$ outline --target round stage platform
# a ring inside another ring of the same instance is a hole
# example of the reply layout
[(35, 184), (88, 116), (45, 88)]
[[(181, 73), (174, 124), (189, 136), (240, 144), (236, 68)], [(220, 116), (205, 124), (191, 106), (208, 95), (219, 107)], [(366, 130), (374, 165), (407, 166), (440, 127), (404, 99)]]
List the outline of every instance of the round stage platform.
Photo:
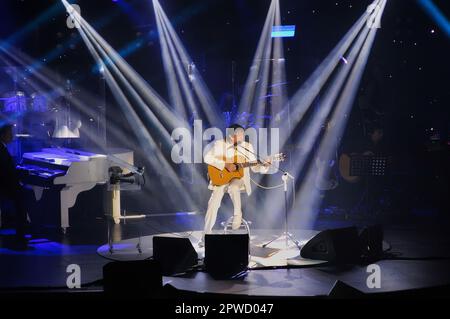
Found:
[[(252, 230), (250, 237), (250, 250), (249, 269), (255, 269), (273, 267), (300, 266), (304, 267), (308, 266), (312, 266), (324, 263), (324, 261), (307, 259), (300, 257), (300, 251), (294, 242), (288, 239), (287, 246), (285, 236), (279, 237), (282, 231), (266, 230)], [(191, 232), (184, 232), (157, 234), (113, 242), (100, 246), (97, 251), (100, 256), (117, 261), (140, 260), (147, 259), (153, 256), (153, 236), (159, 236), (188, 238), (192, 244), (198, 255), (199, 259), (204, 259), (204, 247), (200, 247), (199, 243), (202, 233), (201, 231), (193, 231)], [(301, 246), (302, 246), (314, 236), (318, 233), (318, 231), (308, 230), (299, 230), (291, 233)], [(215, 234), (222, 234), (224, 231), (216, 231)], [(264, 248), (263, 245), (273, 241)]]
[[(376, 262), (381, 271), (379, 287), (374, 288), (367, 284), (371, 272), (367, 265), (350, 265), (343, 267), (337, 267), (321, 261), (304, 259), (299, 256), (300, 251), (292, 241), (286, 249), (284, 237), (277, 239), (263, 249), (262, 245), (277, 237), (283, 231), (269, 230), (251, 230), (251, 237), (249, 270), (245, 276), (234, 280), (215, 280), (207, 273), (203, 271), (194, 271), (184, 275), (163, 277), (163, 284), (169, 284), (178, 290), (184, 292), (199, 294), (237, 295), (255, 297), (293, 297), (328, 296), (338, 281), (342, 283), (338, 286), (347, 285), (364, 294), (401, 293), (407, 291), (424, 289), (449, 284), (450, 280), (448, 269), (450, 265), (450, 259), (424, 260), (402, 260), (384, 259)], [(154, 236), (185, 237), (189, 238), (200, 259), (204, 257), (204, 248), (197, 246), (201, 236), (200, 230), (191, 232), (165, 233), (122, 240), (103, 245), (96, 250), (99, 255), (110, 260), (122, 261), (147, 259), (153, 255), (152, 240)], [(318, 233), (318, 231), (306, 230), (290, 231), (302, 246)], [(395, 244), (413, 255), (416, 244), (400, 241)]]

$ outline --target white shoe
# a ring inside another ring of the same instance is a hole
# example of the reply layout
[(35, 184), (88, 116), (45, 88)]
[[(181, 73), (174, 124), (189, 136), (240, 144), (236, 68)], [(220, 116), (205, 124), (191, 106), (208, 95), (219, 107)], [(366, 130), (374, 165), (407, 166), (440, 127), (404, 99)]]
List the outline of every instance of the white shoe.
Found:
[(241, 225), (242, 219), (242, 217), (236, 216), (234, 216), (232, 224), (232, 229), (235, 230), (239, 229)]

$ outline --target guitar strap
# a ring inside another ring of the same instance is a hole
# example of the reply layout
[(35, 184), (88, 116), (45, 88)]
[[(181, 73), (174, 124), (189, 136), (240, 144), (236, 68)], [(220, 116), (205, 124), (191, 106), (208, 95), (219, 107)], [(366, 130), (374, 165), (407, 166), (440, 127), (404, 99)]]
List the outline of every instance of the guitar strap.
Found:
[(238, 153), (237, 144), (235, 144), (234, 147), (234, 158), (233, 156), (234, 163), (238, 163)]

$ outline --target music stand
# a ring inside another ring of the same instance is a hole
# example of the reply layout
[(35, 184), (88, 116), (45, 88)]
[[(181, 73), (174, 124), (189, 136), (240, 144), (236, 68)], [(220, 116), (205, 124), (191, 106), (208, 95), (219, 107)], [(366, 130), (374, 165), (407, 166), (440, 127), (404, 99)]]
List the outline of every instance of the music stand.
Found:
[(389, 158), (385, 156), (363, 155), (350, 155), (350, 176), (382, 176), (386, 175), (389, 165)]
[[(390, 163), (390, 158), (385, 156), (375, 155), (350, 155), (350, 166), (349, 170), (350, 176), (373, 177), (379, 177), (387, 175), (389, 169)], [(366, 193), (364, 196), (367, 206), (368, 211), (370, 206), (369, 192), (370, 184), (368, 178), (366, 181)]]

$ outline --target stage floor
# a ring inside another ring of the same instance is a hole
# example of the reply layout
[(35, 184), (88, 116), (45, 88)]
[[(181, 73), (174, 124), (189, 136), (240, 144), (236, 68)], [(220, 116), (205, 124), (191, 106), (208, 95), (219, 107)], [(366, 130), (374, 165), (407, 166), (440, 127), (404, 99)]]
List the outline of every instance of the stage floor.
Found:
[[(306, 259), (300, 257), (300, 251), (296, 244), (291, 240), (286, 241), (286, 236), (282, 236), (283, 230), (252, 230), (250, 236), (250, 250), (249, 269), (257, 269), (271, 267), (302, 266), (311, 266), (324, 263), (323, 261)], [(205, 248), (199, 246), (199, 242), (202, 235), (202, 231), (188, 231), (186, 232), (178, 232), (157, 234), (124, 240), (101, 246), (97, 251), (99, 255), (108, 259), (120, 261), (129, 260), (140, 260), (149, 258), (153, 256), (153, 236), (159, 236), (183, 238), (188, 238), (196, 251), (199, 259), (204, 259)], [(297, 230), (291, 232), (292, 238), (296, 240), (298, 245), (301, 247), (319, 232), (312, 230)], [(225, 233), (222, 231), (214, 231), (215, 235)], [(235, 231), (231, 233), (247, 233), (242, 231)]]
[[(446, 260), (383, 260), (375, 263), (381, 267), (381, 287), (373, 290), (367, 286), (367, 279), (370, 274), (366, 265), (353, 265), (337, 268), (331, 265), (327, 266), (323, 261), (304, 259), (299, 256), (300, 251), (294, 243), (289, 242), (287, 249), (285, 238), (279, 238), (265, 248), (261, 246), (277, 236), (283, 230), (252, 230), (251, 235), (249, 271), (246, 276), (238, 280), (215, 280), (205, 272), (199, 271), (179, 276), (165, 277), (164, 283), (171, 285), (180, 290), (201, 293), (254, 296), (327, 296), (337, 279), (365, 293), (372, 293), (389, 292), (432, 287), (450, 283), (450, 274), (442, 277), (450, 263), (450, 258)], [(204, 248), (197, 246), (201, 236), (201, 231), (183, 232), (158, 234), (125, 240), (112, 244), (114, 252), (111, 253), (107, 244), (100, 247), (97, 252), (105, 258), (115, 260), (133, 260), (149, 258), (153, 255), (152, 240), (154, 236), (182, 237), (189, 238), (199, 257), (204, 258)], [(301, 246), (320, 231), (311, 230), (296, 230), (291, 232), (294, 238), (298, 240)], [(135, 247), (140, 243), (141, 253)], [(219, 234), (224, 231), (215, 231)]]
[[(238, 296), (327, 296), (337, 279), (365, 293), (379, 293), (439, 286), (450, 284), (450, 236), (446, 226), (441, 224), (415, 224), (385, 226), (385, 239), (392, 247), (392, 253), (396, 253), (399, 258), (395, 260), (382, 260), (377, 262), (381, 269), (381, 289), (370, 289), (366, 283), (369, 274), (366, 266), (354, 266), (343, 268), (323, 265), (301, 268), (283, 268), (251, 269), (246, 276), (238, 280), (214, 280), (206, 272), (194, 272), (184, 276), (172, 277), (164, 277), (164, 283), (183, 291), (202, 293), (232, 294)], [(109, 260), (100, 256), (97, 252), (107, 241), (107, 229), (104, 221), (96, 221), (96, 223), (77, 226), (73, 227), (66, 236), (58, 235), (35, 237), (30, 244), (31, 249), (26, 251), (15, 251), (7, 247), (7, 239), (12, 236), (5, 230), (0, 231), (0, 290), (15, 289), (21, 291), (29, 289), (58, 289), (67, 291), (66, 282), (68, 274), (67, 265), (79, 264), (81, 271), (82, 289), (89, 289), (89, 284), (102, 278), (102, 268)], [(154, 223), (141, 226), (135, 225), (117, 225), (116, 230), (124, 240), (119, 240), (118, 244), (128, 244), (135, 257), (136, 236), (142, 235), (141, 244), (150, 241), (151, 236), (156, 234)], [(254, 246), (280, 232), (275, 230), (270, 233), (266, 231), (252, 231)], [(321, 222), (316, 229), (336, 228), (350, 225), (340, 222)], [(316, 232), (304, 232), (294, 233), (300, 241), (310, 239)], [(280, 250), (262, 263), (285, 260)], [(193, 240), (199, 240), (198, 232), (183, 234), (192, 236)], [(150, 253), (150, 246), (142, 244), (143, 252)], [(183, 233), (178, 228), (177, 233)]]

